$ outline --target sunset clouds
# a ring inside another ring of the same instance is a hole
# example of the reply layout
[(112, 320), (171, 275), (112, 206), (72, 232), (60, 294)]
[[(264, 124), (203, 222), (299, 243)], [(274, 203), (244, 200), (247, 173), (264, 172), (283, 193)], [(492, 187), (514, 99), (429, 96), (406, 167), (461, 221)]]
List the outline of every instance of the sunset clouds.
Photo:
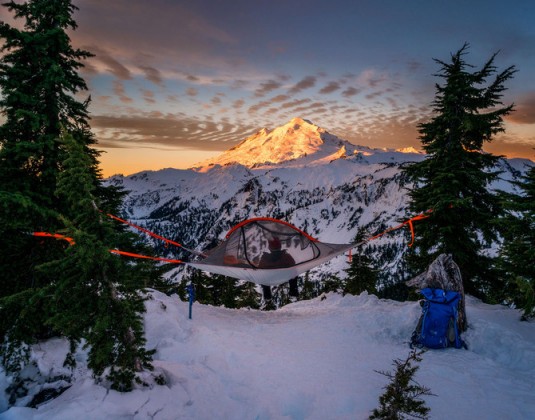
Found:
[[(139, 0), (75, 0), (78, 29), (70, 35), (74, 44), (93, 53), (82, 74), (90, 88), (92, 124), (100, 148), (107, 152), (106, 166), (116, 161), (113, 171), (119, 170), (126, 150), (162, 150), (162, 166), (184, 167), (190, 165), (196, 152), (217, 153), (226, 150), (263, 127), (274, 128), (297, 116), (308, 119), (344, 139), (374, 147), (419, 147), (417, 125), (429, 118), (438, 68), (433, 58), (445, 60), (467, 40), (471, 45), (466, 61), (479, 68), (495, 51), (501, 50), (496, 61), (499, 71), (514, 63), (520, 71), (507, 86), (504, 103), (515, 103), (516, 112), (507, 119), (507, 133), (494, 141), (492, 147), (500, 152), (535, 158), (535, 80), (531, 76), (535, 66), (535, 31), (522, 16), (535, 16), (535, 8), (530, 1), (523, 1), (520, 14), (497, 1), (485, 2), (484, 11), (474, 2), (451, 1), (447, 5), (388, 1), (379, 8), (371, 2), (302, 0), (225, 1), (221, 0), (176, 1), (156, 0), (150, 2)], [(183, 159), (173, 155), (174, 162), (164, 161), (171, 150), (182, 152)], [(454, 22), (455, 31), (448, 33), (446, 22)], [(144, 167), (141, 157), (139, 169), (159, 169)]]

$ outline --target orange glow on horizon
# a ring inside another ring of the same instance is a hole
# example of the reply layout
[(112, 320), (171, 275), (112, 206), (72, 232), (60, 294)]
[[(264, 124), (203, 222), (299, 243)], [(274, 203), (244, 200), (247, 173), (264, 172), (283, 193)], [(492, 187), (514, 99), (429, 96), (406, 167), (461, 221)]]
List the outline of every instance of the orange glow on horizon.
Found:
[(150, 149), (143, 148), (137, 149), (113, 148), (115, 149), (105, 149), (100, 157), (100, 168), (104, 177), (107, 178), (113, 175), (120, 174), (127, 176), (141, 171), (150, 170), (154, 171), (167, 168), (184, 169), (190, 168), (194, 165), (218, 154), (218, 152), (209, 152), (185, 150), (172, 150)]

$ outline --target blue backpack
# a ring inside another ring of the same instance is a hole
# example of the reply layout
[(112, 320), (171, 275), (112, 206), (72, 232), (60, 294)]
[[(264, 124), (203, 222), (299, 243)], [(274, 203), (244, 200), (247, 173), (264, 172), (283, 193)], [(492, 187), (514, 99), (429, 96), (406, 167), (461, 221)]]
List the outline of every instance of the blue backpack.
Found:
[(437, 349), (449, 347), (461, 348), (466, 346), (460, 336), (457, 325), (458, 311), (458, 305), (461, 295), (459, 292), (451, 291), (447, 291), (440, 289), (426, 288), (419, 291), (425, 298), (422, 307), (422, 314), (416, 328), (411, 337), (411, 347)]

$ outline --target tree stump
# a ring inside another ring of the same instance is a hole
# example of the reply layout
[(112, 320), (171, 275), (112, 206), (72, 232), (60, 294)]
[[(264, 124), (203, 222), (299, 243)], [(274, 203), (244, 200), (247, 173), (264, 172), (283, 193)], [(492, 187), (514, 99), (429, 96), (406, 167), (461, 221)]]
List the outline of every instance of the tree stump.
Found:
[(407, 286), (411, 287), (415, 287), (419, 289), (430, 288), (439, 288), (445, 290), (460, 292), (461, 296), (458, 306), (458, 315), (457, 325), (460, 332), (466, 331), (467, 327), (467, 322), (465, 306), (465, 296), (461, 273), (459, 267), (453, 260), (451, 255), (445, 254), (441, 254), (430, 264), (426, 271), (406, 282)]

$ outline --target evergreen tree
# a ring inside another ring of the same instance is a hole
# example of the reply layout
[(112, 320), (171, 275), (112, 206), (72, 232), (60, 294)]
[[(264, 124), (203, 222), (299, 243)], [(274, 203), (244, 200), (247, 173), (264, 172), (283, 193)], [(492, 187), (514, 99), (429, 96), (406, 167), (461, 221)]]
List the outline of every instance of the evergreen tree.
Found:
[(507, 290), (506, 299), (515, 304), (523, 310), (523, 320), (535, 316), (535, 266), (533, 262), (535, 258), (535, 167), (531, 167), (525, 176), (515, 183), (521, 191), (521, 195), (505, 194), (506, 206), (509, 211), (503, 221), (504, 225), (503, 231), (504, 243), (501, 252), (499, 265), (505, 275)]
[(63, 127), (79, 141), (92, 161), (93, 183), (98, 184), (97, 153), (89, 147), (95, 142), (89, 134), (87, 107), (87, 102), (79, 102), (74, 95), (86, 89), (85, 82), (77, 75), (77, 70), (82, 67), (80, 60), (90, 57), (90, 53), (72, 48), (65, 30), (77, 28), (71, 16), (75, 8), (69, 1), (55, 1), (35, 0), (18, 4), (13, 1), (3, 4), (16, 18), (24, 20), (23, 30), (12, 27), (4, 22), (0, 22), (0, 36), (3, 40), (0, 62), (0, 108), (6, 119), (0, 128), (0, 235), (10, 240), (1, 242), (0, 259), (0, 270), (7, 275), (0, 288), (0, 297), (13, 294), (47, 283), (49, 279), (37, 273), (34, 267), (61, 254), (62, 244), (53, 243), (44, 248), (34, 239), (23, 234), (34, 230), (55, 231), (62, 226), (58, 216), (64, 206), (55, 196), (56, 184), (65, 156), (65, 151), (58, 140)]
[[(54, 194), (58, 175), (66, 152), (58, 141), (62, 128), (73, 134), (83, 144), (85, 153), (91, 158), (95, 185), (98, 171), (96, 166), (98, 153), (89, 147), (95, 143), (93, 137), (88, 134), (88, 121), (87, 102), (79, 102), (74, 95), (87, 89), (85, 82), (76, 72), (83, 66), (80, 61), (93, 55), (88, 52), (72, 48), (66, 30), (77, 28), (71, 15), (76, 8), (69, 0), (33, 0), (22, 4), (11, 1), (3, 5), (18, 18), (25, 20), (24, 29), (20, 30), (0, 22), (0, 36), (5, 40), (2, 48), (3, 56), (0, 60), (0, 87), (2, 91), (0, 106), (7, 121), (0, 127), (0, 184), (4, 193), (23, 194), (40, 206), (46, 208), (58, 209), (60, 204)], [(44, 225), (58, 222), (47, 215), (36, 213), (31, 221)]]
[(66, 250), (67, 256), (42, 268), (55, 273), (55, 282), (52, 296), (53, 308), (52, 316), (47, 322), (63, 335), (75, 341), (86, 337), (86, 345), (89, 349), (89, 366), (97, 377), (107, 371), (113, 388), (123, 391), (131, 390), (137, 372), (144, 368), (151, 369), (151, 352), (144, 350), (143, 325), (141, 315), (144, 311), (143, 297), (139, 294), (146, 276), (150, 275), (151, 264), (146, 262), (132, 263), (124, 258), (111, 253), (110, 248), (123, 243), (123, 232), (117, 232), (111, 221), (98, 210), (98, 202), (94, 194), (93, 177), (90, 172), (91, 162), (81, 146), (69, 135), (65, 135), (64, 142), (69, 156), (64, 163), (64, 169), (59, 176), (56, 194), (66, 205), (68, 211), (65, 215), (66, 232), (74, 238), (74, 244)]
[[(482, 148), (485, 142), (490, 142), (495, 134), (503, 131), (503, 117), (512, 111), (513, 106), (499, 107), (505, 82), (512, 77), (516, 70), (512, 65), (496, 75), (497, 70), (494, 64), (496, 53), (478, 70), (471, 72), (464, 58), (469, 47), (466, 43), (461, 49), (451, 56), (451, 63), (435, 60), (442, 68), (438, 76), (444, 79), (444, 85), (436, 84), (436, 95), (433, 105), (434, 116), (430, 121), (419, 126), (420, 140), (428, 156), (425, 160), (408, 166), (405, 171), (414, 185), (410, 193), (410, 212), (416, 214), (431, 210), (430, 217), (417, 225), (414, 252), (409, 254), (410, 261), (416, 272), (421, 272), (441, 253), (451, 254), (461, 270), (466, 292), (482, 297), (488, 297), (494, 286), (492, 276), (488, 269), (492, 263), (480, 252), (496, 238), (496, 227), (494, 221), (503, 212), (497, 195), (488, 189), (489, 183), (499, 175), (493, 168), (499, 157), (483, 152)], [(493, 76), (491, 82), (486, 81)]]
[(180, 298), (186, 300), (186, 285), (190, 282), (194, 284), (196, 292), (196, 300), (200, 303), (230, 308), (251, 307), (257, 308), (260, 295), (254, 289), (254, 284), (241, 283), (237, 280), (233, 278), (221, 275), (211, 274), (209, 275), (197, 269), (187, 271), (181, 282), (181, 287)]
[[(27, 359), (29, 345), (40, 339), (61, 335), (71, 339), (73, 350), (83, 337), (90, 348), (89, 363), (96, 376), (105, 373), (116, 389), (129, 390), (137, 372), (144, 367), (150, 368), (150, 352), (145, 351), (141, 316), (145, 306), (137, 289), (158, 276), (151, 263), (129, 263), (110, 253), (109, 249), (115, 247), (139, 252), (139, 248), (123, 228), (111, 224), (98, 209), (116, 214), (123, 195), (116, 187), (103, 187), (97, 161), (99, 153), (90, 147), (95, 144), (88, 122), (88, 101), (79, 102), (76, 95), (87, 88), (77, 71), (83, 66), (80, 61), (91, 56), (89, 52), (73, 49), (66, 31), (77, 27), (72, 15), (76, 8), (69, 0), (30, 0), (23, 3), (9, 2), (2, 5), (24, 22), (21, 30), (0, 22), (0, 36), (3, 40), (0, 61), (0, 107), (7, 120), (0, 126), (0, 235), (9, 240), (1, 241), (0, 264), (3, 280), (0, 286), (0, 359), (7, 370), (17, 378)], [(30, 236), (33, 231), (62, 232), (74, 238), (74, 245), (51, 239), (40, 241)]]
[(428, 387), (424, 387), (417, 383), (413, 378), (420, 366), (412, 364), (422, 361), (421, 356), (423, 352), (418, 352), (414, 349), (409, 355), (406, 360), (396, 359), (393, 364), (396, 368), (395, 373), (387, 372), (377, 372), (392, 380), (385, 388), (384, 394), (379, 397), (379, 401), (380, 405), (378, 409), (374, 409), (369, 419), (375, 419), (398, 420), (410, 418), (419, 418), (424, 419), (429, 418), (428, 416), (430, 409), (420, 397), (433, 395)]
[(223, 306), (229, 308), (237, 308), (237, 303), (238, 297), (241, 291), (241, 287), (238, 286), (238, 280), (234, 278), (217, 274), (213, 274), (208, 277), (206, 285), (210, 292), (211, 298), (209, 304), (217, 306)]
[(363, 249), (363, 243), (364, 238), (368, 237), (367, 232), (363, 229), (359, 229), (355, 238), (354, 242), (360, 244), (356, 249), (358, 251), (352, 256), (349, 268), (345, 270), (347, 274), (343, 289), (343, 294), (348, 294), (358, 295), (364, 291), (366, 291), (371, 294), (376, 294), (377, 292), (376, 288), (377, 276), (376, 271), (372, 267), (372, 263), (370, 257), (365, 254)]
[(208, 276), (200, 270), (187, 267), (185, 269), (185, 274), (182, 279), (180, 283), (179, 293), (179, 297), (184, 301), (188, 300), (187, 291), (187, 285), (190, 283), (194, 284), (196, 301), (200, 303), (207, 304), (209, 303), (211, 298), (209, 290), (206, 286), (208, 280)]
[(343, 288), (342, 281), (338, 276), (331, 274), (328, 275), (322, 279), (321, 289), (321, 293), (328, 293), (332, 292), (337, 293), (341, 293)]
[(237, 307), (241, 308), (260, 309), (261, 294), (256, 290), (256, 284), (249, 282), (245, 282), (241, 287), (240, 292), (237, 298)]
[(308, 270), (304, 275), (298, 278), (298, 282), (302, 282), (301, 288), (301, 292), (299, 298), (301, 300), (310, 300), (318, 296), (319, 296), (318, 286), (318, 282), (310, 281), (310, 276)]
[[(5, 280), (0, 287), (0, 296), (6, 296), (48, 281), (33, 270), (39, 263), (61, 253), (62, 244), (51, 244), (45, 249), (32, 238), (20, 233), (36, 230), (53, 231), (61, 225), (57, 216), (61, 205), (55, 197), (56, 180), (65, 156), (58, 140), (62, 125), (71, 132), (77, 132), (88, 147), (92, 139), (83, 136), (87, 121), (86, 103), (80, 103), (75, 98), (75, 94), (87, 88), (84, 82), (76, 73), (81, 66), (79, 61), (90, 56), (88, 52), (72, 49), (65, 29), (77, 27), (71, 16), (74, 8), (69, 1), (34, 1), (18, 4), (13, 1), (3, 4), (15, 17), (25, 21), (24, 28), (20, 30), (0, 21), (0, 36), (3, 40), (0, 57), (0, 108), (6, 120), (0, 127), (0, 235), (10, 240), (1, 242), (0, 257), (0, 269), (5, 275)], [(96, 159), (96, 153), (87, 149), (87, 154)]]

